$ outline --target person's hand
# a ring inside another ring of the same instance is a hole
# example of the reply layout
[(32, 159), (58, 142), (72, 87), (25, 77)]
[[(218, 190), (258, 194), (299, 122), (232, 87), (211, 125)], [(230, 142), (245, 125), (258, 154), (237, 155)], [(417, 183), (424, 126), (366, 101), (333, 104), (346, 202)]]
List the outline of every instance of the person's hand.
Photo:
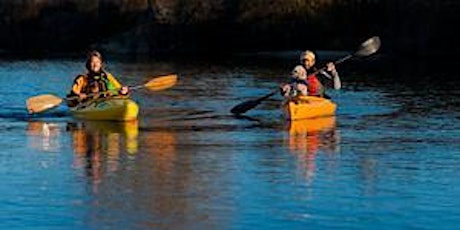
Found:
[(302, 95), (307, 96), (308, 94), (308, 89), (307, 85), (303, 84), (297, 84), (297, 90), (301, 92)]
[(291, 86), (288, 84), (281, 84), (279, 87), (280, 93), (281, 95), (286, 97), (287, 95), (288, 97), (290, 90), (291, 92)]
[(129, 88), (127, 86), (123, 86), (119, 91), (120, 94), (123, 95), (127, 95), (129, 92)]
[(337, 75), (337, 71), (335, 67), (334, 63), (330, 62), (328, 63), (327, 64), (327, 71), (332, 73), (334, 76)]
[(84, 93), (79, 93), (81, 94), (78, 94), (79, 99), (82, 100), (87, 98), (88, 96), (88, 95)]

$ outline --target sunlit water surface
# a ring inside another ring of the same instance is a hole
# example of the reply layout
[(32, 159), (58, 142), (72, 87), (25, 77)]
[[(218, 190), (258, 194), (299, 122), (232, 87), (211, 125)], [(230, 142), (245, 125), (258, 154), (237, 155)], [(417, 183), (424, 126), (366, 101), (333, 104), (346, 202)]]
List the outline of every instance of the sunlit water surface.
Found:
[(287, 79), (291, 64), (275, 61), (248, 62), (242, 58), (218, 62), (204, 61), (184, 61), (114, 60), (108, 63), (108, 70), (128, 85), (140, 85), (156, 76), (173, 73), (179, 74), (179, 84), (167, 90), (156, 92), (140, 89), (132, 92), (132, 96), (141, 106), (139, 121), (126, 123), (84, 122), (73, 120), (63, 105), (47, 115), (28, 116), (25, 105), (26, 98), (50, 93), (64, 98), (76, 74), (84, 71), (83, 60), (71, 59), (31, 60), (0, 60), (0, 182), (0, 228), (5, 229), (322, 229), (458, 229), (460, 225), (460, 126), (459, 92), (454, 82), (444, 81), (434, 87), (428, 87), (429, 82), (400, 81), (398, 73), (392, 76), (374, 71), (361, 71), (357, 68), (342, 69), (343, 90), (328, 92), (338, 105), (337, 116), (293, 123), (284, 122), (280, 109), (281, 96), (277, 95), (239, 117), (232, 116), (229, 110), (238, 103), (264, 95)]

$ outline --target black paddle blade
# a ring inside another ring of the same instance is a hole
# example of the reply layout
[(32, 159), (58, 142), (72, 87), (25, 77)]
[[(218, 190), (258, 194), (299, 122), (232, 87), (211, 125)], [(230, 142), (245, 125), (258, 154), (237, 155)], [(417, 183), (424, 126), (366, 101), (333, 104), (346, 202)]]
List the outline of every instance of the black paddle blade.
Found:
[(237, 105), (230, 110), (230, 112), (237, 115), (242, 114), (255, 107), (261, 103), (261, 101), (259, 100), (250, 100), (245, 102), (244, 102)]
[(278, 92), (278, 90), (274, 90), (269, 93), (268, 94), (256, 99), (250, 100), (239, 104), (234, 107), (229, 111), (232, 113), (238, 115), (246, 112), (251, 109), (252, 109), (258, 105), (263, 101), (269, 98), (274, 95)]
[(355, 54), (356, 56), (365, 57), (363, 56), (368, 56), (376, 52), (377, 52), (380, 47), (381, 43), (380, 38), (377, 36), (373, 36), (375, 37), (370, 38), (361, 44), (360, 48), (359, 49)]

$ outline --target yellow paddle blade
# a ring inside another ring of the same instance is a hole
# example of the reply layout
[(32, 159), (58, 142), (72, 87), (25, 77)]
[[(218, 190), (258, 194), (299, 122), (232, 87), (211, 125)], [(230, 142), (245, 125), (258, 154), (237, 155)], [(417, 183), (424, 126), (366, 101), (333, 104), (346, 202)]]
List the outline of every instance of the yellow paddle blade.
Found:
[(158, 91), (163, 90), (169, 88), (173, 86), (177, 83), (177, 78), (179, 77), (175, 74), (170, 74), (172, 75), (168, 75), (157, 77), (144, 84), (143, 86), (150, 90), (154, 91)]
[(62, 103), (63, 99), (53, 95), (49, 94), (44, 94), (46, 95), (41, 95), (32, 97), (26, 100), (27, 109), (30, 114), (43, 112), (44, 111), (55, 107)]

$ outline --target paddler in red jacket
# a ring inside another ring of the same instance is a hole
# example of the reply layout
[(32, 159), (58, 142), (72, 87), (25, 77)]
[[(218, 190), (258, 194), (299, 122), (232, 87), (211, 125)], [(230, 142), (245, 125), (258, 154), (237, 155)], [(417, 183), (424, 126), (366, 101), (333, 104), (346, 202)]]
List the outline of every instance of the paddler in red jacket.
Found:
[(116, 91), (111, 93), (107, 92), (118, 89), (118, 94), (123, 95), (127, 95), (129, 91), (128, 87), (122, 85), (109, 73), (104, 70), (104, 61), (102, 56), (98, 51), (93, 51), (89, 53), (85, 67), (89, 71), (85, 74), (78, 75), (75, 79), (68, 97), (73, 99), (68, 100), (68, 106), (73, 107), (80, 103), (88, 101), (93, 99), (107, 96), (116, 94)]
[(302, 52), (300, 56), (300, 62), (307, 72), (307, 79), (306, 79), (308, 86), (308, 95), (313, 96), (324, 97), (329, 98), (325, 93), (325, 89), (323, 84), (318, 78), (324, 79), (323, 78), (331, 79), (333, 82), (333, 88), (337, 90), (341, 88), (341, 83), (339, 75), (335, 67), (334, 63), (331, 62), (327, 63), (325, 70), (316, 68), (315, 64), (316, 62), (316, 57), (315, 53), (309, 50), (305, 50), (307, 51)]

